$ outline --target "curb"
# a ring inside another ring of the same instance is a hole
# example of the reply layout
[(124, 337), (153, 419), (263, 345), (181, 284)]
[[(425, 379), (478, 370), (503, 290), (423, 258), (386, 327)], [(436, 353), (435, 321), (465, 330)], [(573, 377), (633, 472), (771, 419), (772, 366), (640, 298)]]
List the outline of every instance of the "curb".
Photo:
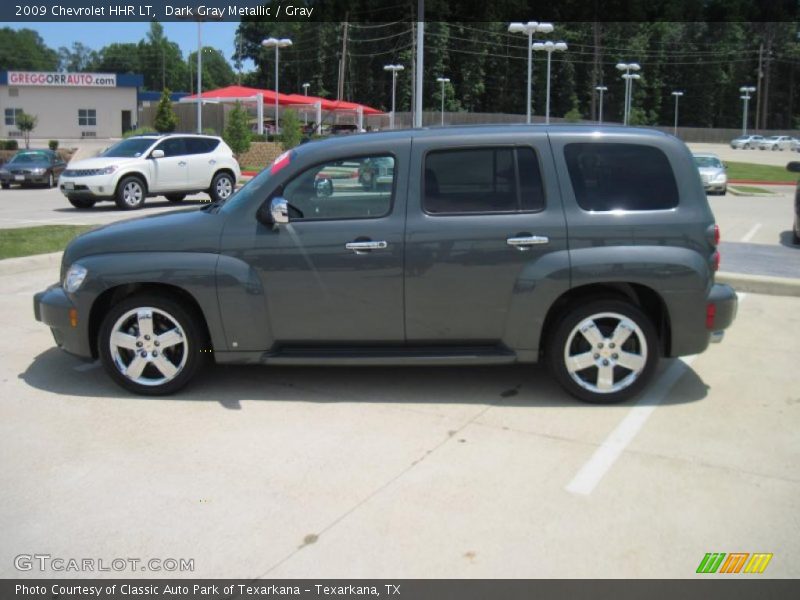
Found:
[(715, 278), (716, 283), (724, 283), (733, 287), (736, 291), (770, 295), (800, 297), (800, 279), (769, 276), (752, 275), (740, 273), (718, 272)]
[(796, 185), (797, 181), (762, 181), (758, 180), (738, 179), (729, 179), (728, 182), (730, 184), (737, 185), (763, 185), (786, 186), (791, 187)]
[(56, 252), (54, 253), (42, 254), (30, 256), (19, 257), (0, 260), (0, 275), (11, 275), (36, 270), (41, 270), (49, 268), (53, 268), (56, 272), (56, 277), (61, 262), (62, 252)]

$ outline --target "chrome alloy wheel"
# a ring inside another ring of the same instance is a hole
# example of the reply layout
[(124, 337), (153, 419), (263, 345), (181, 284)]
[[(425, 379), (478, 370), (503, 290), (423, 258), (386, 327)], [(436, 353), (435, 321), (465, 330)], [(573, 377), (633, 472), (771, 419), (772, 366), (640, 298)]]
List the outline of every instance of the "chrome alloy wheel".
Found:
[(593, 315), (581, 321), (571, 330), (564, 348), (564, 361), (570, 377), (580, 386), (594, 393), (607, 394), (618, 392), (632, 385), (639, 377), (646, 365), (648, 356), (648, 349), (645, 336), (641, 328), (629, 318), (617, 313), (605, 312)]
[(228, 177), (220, 177), (216, 183), (216, 192), (219, 198), (226, 199), (232, 194), (233, 188), (232, 180)]
[(135, 207), (141, 203), (143, 196), (143, 190), (141, 184), (136, 181), (130, 181), (123, 187), (123, 200), (128, 206)]
[(185, 365), (190, 350), (187, 339), (180, 325), (175, 318), (163, 310), (151, 307), (140, 307), (128, 311), (117, 320), (112, 328), (109, 343), (110, 354), (116, 368), (124, 377), (137, 384), (147, 386), (158, 386), (172, 381), (181, 371)]

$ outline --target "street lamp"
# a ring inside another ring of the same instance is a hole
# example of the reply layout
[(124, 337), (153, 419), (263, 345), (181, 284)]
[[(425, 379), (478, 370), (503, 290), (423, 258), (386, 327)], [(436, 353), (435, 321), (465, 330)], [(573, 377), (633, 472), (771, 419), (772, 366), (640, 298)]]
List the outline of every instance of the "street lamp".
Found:
[(266, 48), (275, 47), (275, 132), (276, 136), (279, 132), (279, 102), (278, 98), (279, 90), (279, 49), (291, 46), (292, 42), (290, 39), (286, 38), (279, 39), (272, 37), (262, 40), (261, 45)]
[(444, 102), (445, 94), (445, 85), (450, 82), (450, 78), (437, 77), (437, 82), (441, 83), (441, 125), (444, 126), (444, 108), (445, 100)]
[(395, 107), (396, 91), (397, 73), (404, 70), (404, 66), (399, 64), (394, 65), (386, 65), (383, 67), (384, 71), (388, 71), (392, 72), (392, 106), (390, 116), (390, 128), (395, 129)]
[(627, 125), (630, 111), (632, 84), (631, 85), (632, 79), (639, 79), (639, 76), (634, 74), (632, 75), (629, 71), (639, 71), (641, 67), (638, 63), (617, 63), (616, 68), (621, 71), (625, 71), (622, 77), (625, 81), (625, 94), (623, 120), (623, 125)]
[(739, 97), (744, 101), (743, 108), (743, 113), (742, 136), (746, 135), (747, 128), (747, 124), (748, 104), (750, 98), (750, 94), (756, 91), (756, 87), (752, 86), (742, 86), (739, 90), (743, 95)]
[(546, 100), (546, 117), (545, 122), (549, 125), (550, 107), (550, 84), (551, 62), (552, 53), (555, 51), (566, 51), (567, 47), (567, 44), (563, 42), (557, 42), (547, 41), (546, 43), (538, 42), (531, 44), (534, 51), (543, 51), (547, 53), (547, 77)]
[(674, 130), (673, 135), (677, 137), (678, 118), (679, 102), (680, 97), (684, 95), (684, 92), (680, 91), (672, 91), (672, 94), (675, 98), (674, 123)]
[(535, 32), (546, 33), (552, 32), (554, 28), (551, 23), (540, 23), (532, 21), (525, 23), (514, 22), (509, 24), (508, 31), (511, 33), (521, 33), (528, 36), (528, 42), (527, 46), (528, 50), (527, 87), (526, 119), (526, 123), (531, 124), (531, 97), (532, 75), (532, 37)]
[(197, 23), (198, 29), (198, 40), (197, 63), (197, 92), (198, 96), (197, 109), (197, 132), (198, 134), (202, 133), (202, 103), (201, 101), (202, 87), (202, 23), (199, 19)]
[(600, 93), (599, 102), (599, 115), (598, 124), (602, 124), (603, 116), (603, 97), (604, 93), (609, 88), (602, 86), (596, 86), (594, 89)]

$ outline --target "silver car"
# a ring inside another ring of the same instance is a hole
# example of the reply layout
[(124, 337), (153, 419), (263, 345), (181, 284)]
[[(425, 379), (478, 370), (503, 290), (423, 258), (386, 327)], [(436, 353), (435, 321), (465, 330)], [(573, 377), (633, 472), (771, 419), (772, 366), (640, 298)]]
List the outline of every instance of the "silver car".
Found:
[(730, 143), (731, 148), (736, 149), (744, 149), (757, 148), (760, 143), (764, 138), (759, 135), (743, 135), (732, 140)]
[(727, 178), (726, 167), (716, 154), (693, 154), (694, 160), (698, 168), (705, 191), (709, 194), (714, 194), (725, 195), (727, 191)]
[(791, 144), (792, 138), (789, 136), (771, 136), (763, 139), (759, 144), (759, 149), (762, 150), (783, 151), (791, 148)]

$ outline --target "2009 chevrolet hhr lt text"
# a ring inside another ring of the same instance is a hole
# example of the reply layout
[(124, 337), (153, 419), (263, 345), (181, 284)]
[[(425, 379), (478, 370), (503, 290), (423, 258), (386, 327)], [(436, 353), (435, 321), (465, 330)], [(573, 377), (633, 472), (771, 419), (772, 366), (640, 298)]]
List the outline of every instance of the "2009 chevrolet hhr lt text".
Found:
[(556, 379), (572, 395), (590, 402), (614, 402), (637, 394), (651, 378), (659, 358), (699, 353), (718, 340), (734, 319), (738, 301), (732, 288), (714, 282), (719, 234), (691, 153), (677, 138), (649, 130), (568, 126), (484, 126), (372, 133), (308, 143), (286, 153), (231, 197), (199, 208), (109, 225), (78, 236), (64, 251), (60, 282), (34, 297), (35, 317), (49, 326), (59, 347), (80, 357), (100, 358), (109, 375), (125, 388), (141, 394), (167, 394), (182, 388), (211, 356), (219, 363), (346, 365), (415, 365), (529, 363), (545, 360)]

